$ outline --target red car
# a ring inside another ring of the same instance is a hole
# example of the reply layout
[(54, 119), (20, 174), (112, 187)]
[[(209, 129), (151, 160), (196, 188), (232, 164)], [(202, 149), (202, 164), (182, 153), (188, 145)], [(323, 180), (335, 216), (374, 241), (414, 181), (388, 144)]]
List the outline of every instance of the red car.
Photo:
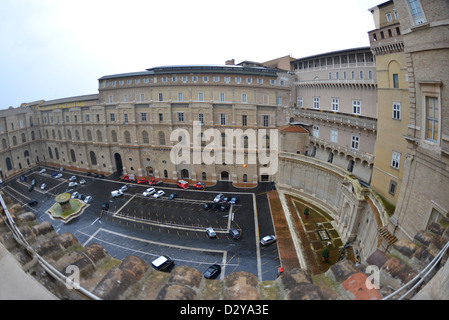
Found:
[(201, 182), (198, 182), (194, 184), (193, 187), (195, 189), (205, 190), (206, 186), (205, 183)]
[(149, 183), (148, 179), (144, 178), (142, 178), (138, 180), (137, 183), (140, 184), (148, 184)]
[(136, 178), (134, 174), (128, 174), (130, 175), (126, 175), (122, 177), (123, 182), (124, 181), (131, 182), (135, 182), (136, 180)]
[(158, 185), (159, 185), (163, 184), (163, 180), (160, 178), (156, 178), (158, 179), (150, 179), (152, 180), (148, 183), (153, 186)]
[(189, 183), (188, 182), (183, 180), (180, 180), (177, 182), (177, 186), (183, 189), (187, 189), (189, 187)]

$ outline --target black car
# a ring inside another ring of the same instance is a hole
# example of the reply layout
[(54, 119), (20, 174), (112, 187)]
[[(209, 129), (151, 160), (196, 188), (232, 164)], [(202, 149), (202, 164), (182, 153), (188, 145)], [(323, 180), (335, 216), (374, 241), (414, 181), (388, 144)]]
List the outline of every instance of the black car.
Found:
[(106, 211), (109, 210), (109, 203), (106, 202), (102, 204), (101, 209)]
[(34, 199), (31, 199), (28, 203), (29, 206), (33, 206), (38, 204), (38, 201)]
[(238, 230), (234, 228), (230, 228), (229, 231), (230, 234), (234, 240), (236, 240), (240, 239), (240, 234), (239, 230)]
[(220, 210), (223, 212), (227, 211), (228, 209), (229, 211), (230, 205), (229, 203), (222, 203), (221, 207), (220, 205)]
[(178, 194), (177, 193), (173, 193), (169, 195), (168, 199), (171, 200), (177, 198), (178, 198)]
[(205, 211), (206, 210), (212, 209), (212, 206), (215, 204), (211, 203), (205, 203), (203, 207)]
[(220, 265), (216, 264), (209, 266), (208, 268), (203, 274), (206, 279), (214, 279), (220, 274), (221, 270), (221, 269)]

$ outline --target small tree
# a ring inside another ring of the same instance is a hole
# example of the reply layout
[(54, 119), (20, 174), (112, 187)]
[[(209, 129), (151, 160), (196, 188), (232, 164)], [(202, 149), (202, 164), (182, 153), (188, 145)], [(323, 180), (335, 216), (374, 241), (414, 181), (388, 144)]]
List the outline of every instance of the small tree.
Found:
[(328, 260), (330, 253), (328, 248), (325, 248), (322, 252), (322, 259), (324, 262), (328, 261)]
[(308, 219), (309, 215), (309, 208), (305, 208), (304, 213), (305, 218)]

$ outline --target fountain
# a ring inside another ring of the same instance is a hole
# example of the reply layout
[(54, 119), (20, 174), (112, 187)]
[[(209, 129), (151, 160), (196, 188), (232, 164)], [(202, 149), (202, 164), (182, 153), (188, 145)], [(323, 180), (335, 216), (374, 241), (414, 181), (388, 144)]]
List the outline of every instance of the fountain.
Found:
[(66, 223), (75, 218), (81, 215), (85, 209), (88, 205), (82, 201), (78, 199), (72, 199), (70, 193), (61, 193), (55, 197), (55, 203), (47, 212), (51, 218), (56, 220), (60, 220), (65, 223)]

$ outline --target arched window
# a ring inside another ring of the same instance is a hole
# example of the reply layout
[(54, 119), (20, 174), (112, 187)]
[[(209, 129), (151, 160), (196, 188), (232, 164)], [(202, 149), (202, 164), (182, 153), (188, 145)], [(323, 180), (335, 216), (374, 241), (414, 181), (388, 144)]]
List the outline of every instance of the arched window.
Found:
[(202, 172), (202, 180), (205, 180), (203, 181), (207, 180), (207, 176), (206, 172)]
[(90, 157), (92, 166), (93, 165), (97, 165), (97, 161), (95, 153), (92, 151), (90, 151)]
[(97, 142), (102, 142), (102, 134), (100, 130), (97, 130)]
[(35, 139), (35, 132), (33, 131), (31, 131), (31, 138), (33, 142)]
[(30, 156), (28, 150), (27, 150), (24, 152), (24, 156), (25, 158)]
[(142, 142), (145, 144), (149, 144), (149, 136), (147, 131), (142, 131)]
[(263, 139), (264, 139), (265, 143), (265, 148), (268, 149), (270, 148), (270, 139), (269, 135), (265, 135)]
[(56, 139), (55, 131), (56, 130), (52, 129), (52, 138), (55, 139)]
[(16, 146), (17, 144), (17, 140), (16, 136), (13, 136), (13, 146)]
[(160, 131), (158, 134), (159, 140), (159, 144), (161, 145), (165, 145), (165, 136), (164, 132)]
[(62, 135), (61, 130), (58, 130), (58, 136), (59, 140), (62, 140)]
[(114, 142), (118, 142), (117, 136), (117, 132), (114, 130), (111, 131), (112, 141)]
[(22, 143), (25, 143), (26, 142), (26, 138), (25, 133), (22, 133), (21, 135)]
[(55, 148), (55, 156), (58, 161), (59, 159), (59, 153), (57, 148)]
[(247, 182), (247, 174), (244, 174), (243, 177), (243, 182)]
[(244, 135), (246, 136), (243, 136), (243, 148), (246, 149), (248, 148), (248, 136)]
[(75, 137), (77, 141), (80, 141), (81, 140), (80, 135), (78, 130), (75, 130)]
[(73, 163), (76, 163), (76, 158), (75, 153), (73, 149), (70, 150), (71, 159)]
[(87, 130), (87, 139), (88, 141), (92, 141), (92, 134), (90, 130)]
[(11, 164), (11, 160), (8, 156), (5, 161), (6, 161), (7, 171), (8, 169), (8, 171), (13, 169), (12, 162)]
[(69, 140), (72, 140), (72, 137), (71, 130), (67, 130), (67, 135)]
[(125, 143), (126, 143), (130, 144), (131, 142), (131, 136), (129, 132), (130, 131), (125, 131), (124, 133)]
[(165, 168), (164, 171), (164, 178), (168, 178), (168, 172)]
[(7, 147), (7, 143), (6, 139), (2, 139), (2, 145), (3, 149), (9, 148)]
[(48, 151), (50, 159), (53, 159), (53, 156), (52, 151), (50, 147), (48, 147)]
[(46, 138), (47, 139), (49, 139), (49, 135), (48, 130), (45, 130)]

